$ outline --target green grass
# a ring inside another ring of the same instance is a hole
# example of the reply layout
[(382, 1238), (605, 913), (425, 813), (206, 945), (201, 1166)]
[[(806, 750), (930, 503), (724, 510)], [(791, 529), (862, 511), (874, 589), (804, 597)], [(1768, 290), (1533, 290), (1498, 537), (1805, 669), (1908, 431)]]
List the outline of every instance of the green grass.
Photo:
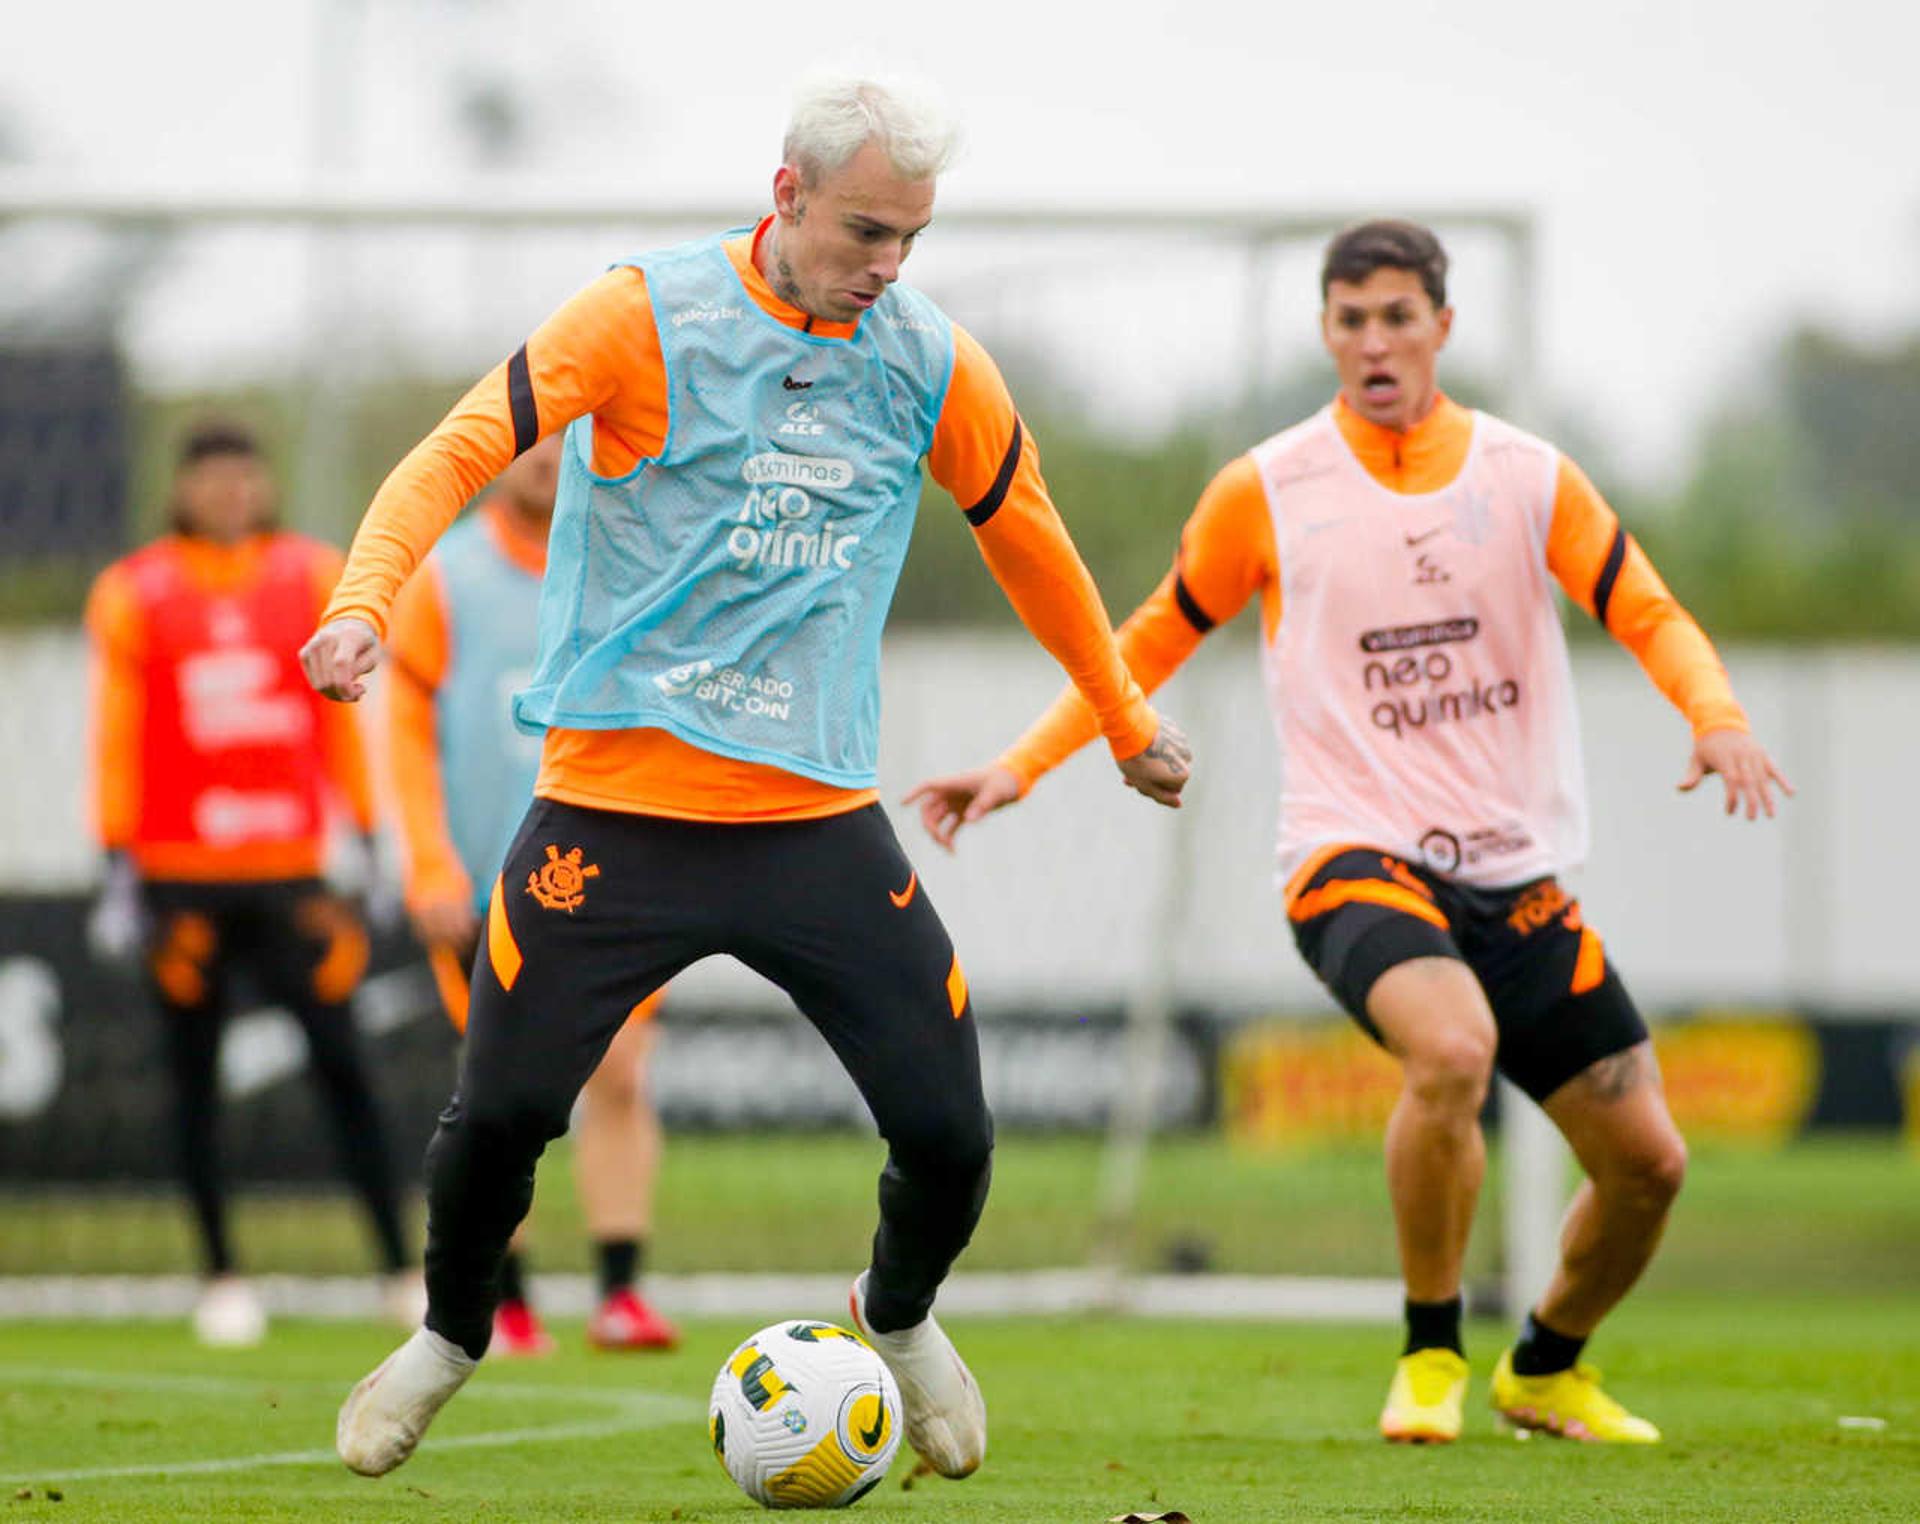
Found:
[[(906, 1458), (861, 1506), (861, 1518), (1098, 1521), (1130, 1509), (1182, 1509), (1198, 1524), (1280, 1520), (1667, 1521), (1910, 1520), (1920, 1515), (1920, 1305), (1912, 1298), (1705, 1298), (1671, 1295), (1636, 1298), (1599, 1341), (1613, 1389), (1665, 1427), (1664, 1446), (1621, 1451), (1499, 1436), (1480, 1403), (1501, 1330), (1471, 1330), (1477, 1378), (1467, 1438), (1442, 1450), (1385, 1447), (1371, 1431), (1395, 1347), (1391, 1330), (1085, 1320), (955, 1320), (953, 1330), (981, 1379), (993, 1416), (988, 1464), (964, 1484), (910, 1476)], [(173, 1325), (25, 1325), (0, 1330), (0, 1502), (6, 1519), (114, 1520), (711, 1521), (755, 1516), (713, 1461), (704, 1434), (704, 1402), (714, 1368), (747, 1327), (698, 1322), (673, 1356), (596, 1356), (580, 1351), (577, 1327), (561, 1325), (562, 1353), (547, 1362), (489, 1365), (447, 1411), (413, 1462), (378, 1483), (351, 1477), (328, 1456), (334, 1410), (347, 1385), (389, 1349), (393, 1334), (370, 1326), (281, 1324), (260, 1351), (211, 1354)], [(1842, 1414), (1884, 1418), (1880, 1432), (1839, 1428)], [(532, 1431), (509, 1443), (483, 1442), (500, 1431)]]
[[(1648, 1280), (1653, 1291), (1796, 1294), (1807, 1291), (1920, 1294), (1920, 1157), (1889, 1137), (1829, 1137), (1774, 1151), (1699, 1147), (1666, 1242)], [(1239, 1152), (1212, 1135), (1160, 1139), (1147, 1171), (1134, 1247), (1140, 1265), (1158, 1267), (1181, 1242), (1201, 1248), (1219, 1270), (1392, 1275), (1394, 1248), (1379, 1157), (1373, 1148), (1277, 1154)], [(675, 1138), (666, 1148), (651, 1263), (662, 1270), (770, 1268), (841, 1271), (862, 1261), (872, 1229), (879, 1144), (850, 1134)], [(195, 1264), (184, 1211), (171, 1196), (0, 1195), (0, 1273), (185, 1271)], [(1091, 1243), (1099, 1154), (1093, 1138), (1011, 1136), (998, 1148), (992, 1197), (965, 1268), (1014, 1269), (1083, 1263)], [(245, 1196), (236, 1216), (242, 1262), (258, 1271), (358, 1272), (371, 1262), (364, 1232), (346, 1202), (330, 1196)], [(585, 1269), (588, 1249), (563, 1146), (543, 1161), (533, 1217), (533, 1255), (537, 1269)], [(1491, 1274), (1497, 1211), (1484, 1210), (1469, 1261), (1473, 1278)]]

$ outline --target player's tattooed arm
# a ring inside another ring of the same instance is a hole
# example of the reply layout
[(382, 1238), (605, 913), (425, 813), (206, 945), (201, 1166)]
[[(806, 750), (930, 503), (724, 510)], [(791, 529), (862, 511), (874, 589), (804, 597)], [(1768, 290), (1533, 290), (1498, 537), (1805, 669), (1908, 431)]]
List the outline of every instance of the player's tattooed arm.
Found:
[(1192, 751), (1184, 732), (1172, 721), (1162, 717), (1154, 740), (1141, 752), (1120, 762), (1120, 770), (1127, 785), (1159, 803), (1178, 808), (1180, 793), (1191, 773)]

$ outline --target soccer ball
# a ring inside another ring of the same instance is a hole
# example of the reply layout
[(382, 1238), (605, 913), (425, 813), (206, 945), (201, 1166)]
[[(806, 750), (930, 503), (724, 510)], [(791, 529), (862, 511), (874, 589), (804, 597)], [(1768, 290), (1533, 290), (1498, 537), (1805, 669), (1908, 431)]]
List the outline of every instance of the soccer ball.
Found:
[(730, 1354), (715, 1377), (710, 1404), (709, 1437), (719, 1463), (748, 1496), (770, 1508), (838, 1507), (852, 1504), (881, 1481), (897, 1451), (900, 1437), (900, 1398), (894, 1378), (876, 1352), (855, 1332), (824, 1322), (798, 1320), (773, 1324), (753, 1334)]

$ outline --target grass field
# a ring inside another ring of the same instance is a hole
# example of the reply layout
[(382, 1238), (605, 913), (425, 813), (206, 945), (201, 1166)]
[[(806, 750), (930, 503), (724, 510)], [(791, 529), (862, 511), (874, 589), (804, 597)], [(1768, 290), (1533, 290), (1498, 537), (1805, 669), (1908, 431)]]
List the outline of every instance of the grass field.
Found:
[[(1615, 1391), (1665, 1428), (1669, 1442), (1651, 1451), (1609, 1451), (1498, 1435), (1480, 1403), (1505, 1329), (1481, 1324), (1469, 1336), (1477, 1380), (1468, 1440), (1440, 1452), (1390, 1450), (1372, 1432), (1396, 1344), (1392, 1329), (1076, 1320), (954, 1320), (990, 1401), (993, 1447), (985, 1470), (961, 1485), (911, 1475), (907, 1460), (860, 1506), (863, 1517), (1099, 1521), (1132, 1508), (1185, 1510), (1197, 1524), (1247, 1520), (1912, 1520), (1920, 1517), (1920, 1159), (1890, 1141), (1835, 1139), (1768, 1153), (1702, 1147), (1655, 1271), (1595, 1344)], [(346, 1388), (393, 1345), (395, 1334), (372, 1325), (277, 1323), (266, 1348), (228, 1355), (199, 1350), (179, 1325), (0, 1326), (0, 1520), (712, 1520), (752, 1515), (706, 1449), (703, 1406), (714, 1369), (751, 1323), (691, 1323), (681, 1353), (634, 1359), (584, 1354), (573, 1326), (552, 1361), (488, 1366), (448, 1412), (414, 1462), (377, 1484), (349, 1477), (330, 1455), (333, 1413)], [(1272, 1156), (1189, 1136), (1157, 1146), (1139, 1214), (1138, 1260), (1156, 1266), (1176, 1243), (1202, 1248), (1220, 1269), (1392, 1273), (1392, 1245), (1378, 1160), (1372, 1149)], [(853, 1270), (865, 1256), (878, 1147), (869, 1138), (675, 1138), (667, 1154), (655, 1264), (665, 1269)], [(964, 1269), (1075, 1264), (1089, 1243), (1098, 1150), (1086, 1139), (1006, 1139), (991, 1204)], [(0, 1197), (0, 1269), (188, 1269), (180, 1209), (169, 1199)], [(358, 1270), (367, 1264), (359, 1229), (337, 1198), (253, 1198), (241, 1211), (240, 1243), (253, 1269)], [(535, 1216), (540, 1267), (583, 1268), (586, 1251), (563, 1152), (544, 1165)], [(1491, 1268), (1490, 1212), (1474, 1248), (1477, 1274)], [(1843, 1416), (1883, 1419), (1885, 1428), (1841, 1426)], [(840, 1307), (794, 1307), (792, 1314), (839, 1317)]]
[[(1131, 1509), (1182, 1509), (1198, 1524), (1278, 1520), (1674, 1521), (1913, 1520), (1920, 1512), (1920, 1310), (1911, 1299), (1711, 1299), (1648, 1296), (1622, 1314), (1599, 1350), (1617, 1392), (1665, 1427), (1667, 1443), (1647, 1450), (1609, 1450), (1499, 1435), (1480, 1403), (1502, 1330), (1476, 1326), (1469, 1337), (1478, 1379), (1467, 1439), (1443, 1450), (1389, 1448), (1371, 1433), (1394, 1348), (1390, 1330), (1083, 1320), (957, 1321), (954, 1331), (983, 1383), (993, 1417), (988, 1465), (965, 1483), (916, 1478), (904, 1454), (886, 1483), (859, 1505), (863, 1518), (1094, 1522)], [(394, 1335), (369, 1326), (283, 1325), (260, 1351), (214, 1355), (174, 1326), (27, 1325), (5, 1329), (0, 1372), (0, 1491), (7, 1520), (723, 1520), (758, 1512), (726, 1480), (705, 1443), (704, 1402), (713, 1371), (746, 1327), (698, 1323), (671, 1357), (582, 1354), (576, 1328), (562, 1327), (563, 1352), (548, 1361), (491, 1364), (446, 1412), (413, 1462), (378, 1483), (351, 1477), (329, 1455), (334, 1411), (347, 1385), (388, 1350)], [(1885, 1429), (1841, 1427), (1842, 1415), (1882, 1418)]]
[[(1697, 1145), (1687, 1184), (1648, 1286), (1654, 1290), (1787, 1294), (1818, 1290), (1920, 1295), (1920, 1156), (1893, 1138), (1841, 1136), (1770, 1151)], [(1211, 1135), (1162, 1138), (1150, 1157), (1135, 1236), (1135, 1259), (1144, 1268), (1161, 1268), (1179, 1245), (1205, 1254), (1214, 1269), (1246, 1272), (1393, 1275), (1394, 1247), (1380, 1159), (1374, 1147), (1275, 1154), (1239, 1151)], [(883, 1154), (871, 1138), (831, 1135), (676, 1136), (665, 1153), (651, 1263), (662, 1270), (765, 1269), (838, 1272), (862, 1261), (873, 1225), (874, 1177)], [(172, 1195), (0, 1195), (0, 1273), (190, 1271), (195, 1265), (185, 1212)], [(992, 1196), (965, 1268), (1020, 1269), (1084, 1263), (1092, 1237), (1099, 1145), (1089, 1137), (1011, 1137), (998, 1148)], [(370, 1264), (365, 1231), (336, 1193), (322, 1196), (243, 1196), (235, 1217), (242, 1262), (256, 1271), (355, 1272)], [(563, 1143), (543, 1160), (533, 1216), (536, 1269), (587, 1269), (586, 1242)], [(1475, 1280), (1494, 1272), (1498, 1149), (1468, 1265)]]

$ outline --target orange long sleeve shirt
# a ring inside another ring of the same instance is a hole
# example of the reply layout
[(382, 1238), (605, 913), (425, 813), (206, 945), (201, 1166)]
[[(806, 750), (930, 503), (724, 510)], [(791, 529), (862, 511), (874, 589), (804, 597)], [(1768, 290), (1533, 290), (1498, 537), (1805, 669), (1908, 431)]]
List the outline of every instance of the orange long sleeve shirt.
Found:
[[(587, 413), (594, 416), (594, 471), (622, 476), (665, 448), (668, 380), (643, 274), (620, 266), (586, 287), (537, 329), (520, 351), (481, 380), (397, 467), (373, 499), (325, 618), (356, 617), (383, 634), (397, 589), (464, 504), (524, 446)], [(1159, 721), (1119, 655), (1104, 606), (1047, 493), (1035, 447), (990, 356), (956, 324), (953, 373), (928, 456), (929, 473), (965, 507), (985, 561), (1024, 623), (1065, 669), (1118, 758), (1132, 756), (1152, 742)], [(565, 802), (689, 819), (735, 821), (793, 819), (840, 813), (875, 800), (876, 791), (842, 789), (768, 766), (707, 753), (662, 730), (554, 729), (548, 731), (536, 794)], [(726, 250), (752, 299), (779, 322), (825, 336), (849, 337), (856, 326), (822, 323), (776, 296), (754, 264), (754, 250), (772, 222), (767, 218), (750, 234), (727, 241)]]
[[(1696, 736), (1718, 729), (1748, 727), (1715, 649), (1578, 466), (1561, 457), (1546, 552), (1548, 567), (1569, 597), (1631, 652), (1653, 682), (1687, 719)], [(1119, 630), (1121, 650), (1144, 691), (1152, 694), (1190, 656), (1210, 629), (1233, 618), (1258, 593), (1265, 635), (1271, 641), (1283, 615), (1273, 521), (1256, 465), (1249, 454), (1228, 463), (1207, 487), (1184, 528), (1173, 568)], [(1426, 418), (1404, 433), (1379, 427), (1336, 399), (1333, 412), (1342, 435), (1373, 479), (1403, 495), (1441, 491), (1460, 474), (1472, 440), (1472, 413), (1442, 395)], [(1068, 691), (998, 760), (1028, 787), (1094, 737), (1090, 715)]]

